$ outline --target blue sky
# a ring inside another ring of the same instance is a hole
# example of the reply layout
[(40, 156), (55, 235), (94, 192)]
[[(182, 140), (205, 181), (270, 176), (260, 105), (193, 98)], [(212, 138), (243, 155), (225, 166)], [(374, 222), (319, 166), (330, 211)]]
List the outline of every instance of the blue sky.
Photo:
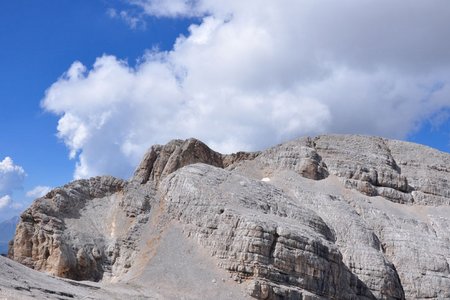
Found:
[[(188, 24), (187, 19), (177, 20), (165, 18), (145, 17), (146, 28), (131, 29), (124, 21), (111, 18), (108, 14), (109, 9), (123, 9), (124, 5), (119, 1), (82, 0), (78, 1), (62, 0), (29, 1), (25, 0), (1, 1), (0, 7), (0, 102), (2, 106), (0, 113), (0, 162), (7, 156), (11, 157), (15, 164), (22, 166), (27, 174), (26, 178), (23, 182), (23, 188), (14, 191), (13, 196), (18, 201), (31, 201), (24, 193), (38, 185), (54, 187), (62, 185), (73, 179), (74, 162), (68, 159), (68, 152), (63, 142), (56, 138), (58, 117), (42, 110), (40, 103), (46, 90), (76, 59), (90, 65), (102, 54), (114, 54), (132, 64), (148, 49), (156, 46), (162, 49), (170, 49), (178, 34), (186, 32)], [(0, 212), (0, 220), (4, 216), (9, 216), (9, 212)]]
[[(198, 137), (222, 152), (260, 149), (301, 135), (331, 133), (362, 133), (413, 141), (450, 152), (450, 95), (448, 91), (450, 70), (448, 32), (450, 16), (447, 2), (439, 0), (433, 5), (413, 0), (407, 6), (387, 1), (370, 1), (363, 5), (354, 0), (345, 0), (345, 6), (328, 1), (312, 5), (307, 1), (283, 1), (277, 4), (271, 1), (224, 2), (208, 0), (192, 2), (182, 0), (164, 1), (51, 0), (35, 1), (16, 0), (0, 2), (0, 162), (10, 156), (13, 166), (0, 175), (0, 181), (21, 183), (12, 189), (0, 189), (4, 205), (0, 210), (0, 221), (17, 213), (47, 187), (56, 187), (77, 178), (106, 174), (127, 178), (145, 150), (153, 143), (164, 143), (173, 138)], [(42, 186), (29, 196), (25, 194), (38, 186)]]

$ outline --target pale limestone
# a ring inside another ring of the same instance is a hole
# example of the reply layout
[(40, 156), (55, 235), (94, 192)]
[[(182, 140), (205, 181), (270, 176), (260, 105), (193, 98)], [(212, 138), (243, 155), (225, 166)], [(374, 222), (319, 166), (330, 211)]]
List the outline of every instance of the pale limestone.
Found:
[[(154, 146), (149, 150), (130, 181), (106, 177), (77, 181), (58, 189), (39, 199), (22, 215), (12, 247), (12, 258), (28, 266), (59, 276), (77, 279), (100, 281), (104, 284), (130, 284), (142, 290), (142, 295), (160, 295), (164, 298), (177, 297), (174, 291), (179, 290), (195, 299), (198, 291), (217, 299), (227, 299), (251, 297), (261, 299), (450, 299), (450, 168), (450, 155), (419, 145), (373, 137), (346, 135), (333, 135), (300, 139), (279, 145), (262, 152), (225, 155), (213, 151), (196, 139), (173, 141), (164, 146)], [(148, 290), (143, 287), (154, 281)], [(154, 293), (156, 287), (162, 294)]]

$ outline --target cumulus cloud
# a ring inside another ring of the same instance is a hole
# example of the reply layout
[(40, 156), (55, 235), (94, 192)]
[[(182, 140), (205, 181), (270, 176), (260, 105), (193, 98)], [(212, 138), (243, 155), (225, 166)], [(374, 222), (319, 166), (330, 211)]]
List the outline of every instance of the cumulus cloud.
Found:
[(184, 17), (201, 16), (201, 22), (190, 26), (188, 36), (180, 36), (170, 52), (147, 51), (135, 66), (112, 56), (100, 56), (90, 69), (77, 61), (47, 91), (42, 103), (46, 110), (59, 115), (58, 135), (69, 148), (71, 157), (76, 159), (75, 178), (103, 174), (128, 176), (147, 148), (154, 143), (164, 143), (173, 138), (198, 137), (219, 151), (254, 150), (302, 135), (328, 132), (373, 134), (402, 139), (421, 126), (425, 119), (435, 116), (448, 119), (448, 115), (440, 112), (450, 109), (450, 40), (446, 38), (450, 9), (446, 0), (430, 2), (418, 0), (404, 2), (384, 0), (378, 1), (346, 0), (342, 1), (270, 0), (226, 1), (201, 0), (189, 1), (129, 0), (148, 14), (160, 17)]
[(24, 169), (20, 166), (14, 164), (13, 160), (9, 157), (5, 157), (0, 163), (0, 195), (10, 194), (16, 189), (21, 189), (24, 180), (26, 176)]
[(22, 189), (25, 178), (27, 176), (24, 170), (21, 166), (15, 164), (13, 160), (9, 157), (5, 157), (0, 163), (0, 220), (16, 215), (22, 211), (24, 204), (16, 201), (13, 199), (12, 194), (14, 190)]
[(32, 198), (37, 198), (45, 196), (51, 189), (51, 187), (45, 186), (37, 186), (33, 188), (33, 189), (26, 192), (26, 196)]
[(6, 220), (10, 219), (11, 217), (19, 215), (23, 210), (25, 208), (25, 204), (20, 202), (14, 201), (13, 197), (9, 195), (4, 195), (6, 196), (0, 196), (0, 222)]

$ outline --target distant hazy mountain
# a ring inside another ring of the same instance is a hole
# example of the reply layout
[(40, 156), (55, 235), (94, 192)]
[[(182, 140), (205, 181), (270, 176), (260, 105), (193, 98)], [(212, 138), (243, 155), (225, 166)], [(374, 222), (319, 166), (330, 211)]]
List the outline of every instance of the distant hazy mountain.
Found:
[(8, 242), (13, 238), (15, 231), (19, 218), (20, 217), (16, 216), (0, 223), (0, 254), (7, 254), (8, 250)]

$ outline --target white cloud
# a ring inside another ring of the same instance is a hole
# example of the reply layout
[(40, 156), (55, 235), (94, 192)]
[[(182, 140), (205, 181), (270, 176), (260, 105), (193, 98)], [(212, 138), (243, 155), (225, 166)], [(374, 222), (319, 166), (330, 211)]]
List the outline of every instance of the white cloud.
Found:
[(164, 16), (174, 17), (187, 16), (195, 16), (199, 15), (203, 13), (197, 5), (200, 2), (196, 0), (169, 0), (171, 1), (163, 0), (154, 0), (150, 1), (144, 0), (130, 0), (129, 2), (142, 8), (147, 14), (157, 16), (159, 17)]
[(130, 12), (123, 10), (119, 10), (121, 11), (111, 8), (107, 10), (107, 14), (110, 18), (122, 20), (124, 22), (132, 29), (146, 29), (146, 23), (142, 17), (138, 15), (134, 15)]
[(210, 0), (186, 1), (133, 0), (129, 2), (142, 8), (146, 13), (161, 17), (204, 16), (200, 25), (191, 25), (188, 36), (179, 38), (171, 52), (148, 52), (134, 67), (112, 56), (99, 57), (91, 70), (77, 62), (56, 82), (49, 88), (42, 103), (45, 109), (59, 115), (58, 134), (68, 147), (72, 157), (77, 159), (75, 177), (85, 177), (98, 174), (129, 175), (147, 148), (154, 143), (164, 143), (173, 138), (198, 137), (221, 152), (258, 149), (301, 135), (329, 132), (374, 134), (401, 139), (418, 128), (424, 120), (432, 116), (449, 117), (441, 112), (450, 107), (450, 40), (446, 38), (450, 16), (450, 7), (446, 0), (430, 2), (418, 0), (405, 2), (385, 0), (377, 1), (344, 0), (332, 1), (281, 0), (215, 1)]
[(14, 200), (10, 195), (0, 196), (0, 222), (12, 218), (13, 216), (17, 216), (21, 214), (24, 209), (30, 203), (23, 203), (15, 201)]
[(11, 217), (20, 213), (24, 207), (24, 204), (13, 200), (12, 196), (11, 196), (14, 190), (22, 189), (22, 187), (25, 177), (27, 176), (24, 170), (21, 166), (15, 164), (13, 160), (9, 157), (5, 157), (0, 163), (0, 221)]
[(26, 196), (32, 198), (39, 198), (45, 196), (51, 189), (51, 187), (45, 186), (36, 186), (31, 190), (26, 192)]
[(11, 204), (12, 201), (10, 196), (9, 195), (5, 195), (7, 196), (0, 197), (0, 210), (1, 210), (7, 207)]
[[(0, 210), (2, 210), (6, 208), (8, 208), (9, 211), (7, 212), (14, 214), (18, 212), (24, 208), (24, 205), (25, 204), (14, 201), (10, 195), (7, 195), (0, 197)], [(4, 210), (3, 213), (5, 212)]]
[(11, 194), (13, 190), (22, 188), (23, 182), (26, 176), (24, 169), (20, 166), (14, 164), (13, 160), (9, 157), (5, 157), (0, 163), (0, 195)]

